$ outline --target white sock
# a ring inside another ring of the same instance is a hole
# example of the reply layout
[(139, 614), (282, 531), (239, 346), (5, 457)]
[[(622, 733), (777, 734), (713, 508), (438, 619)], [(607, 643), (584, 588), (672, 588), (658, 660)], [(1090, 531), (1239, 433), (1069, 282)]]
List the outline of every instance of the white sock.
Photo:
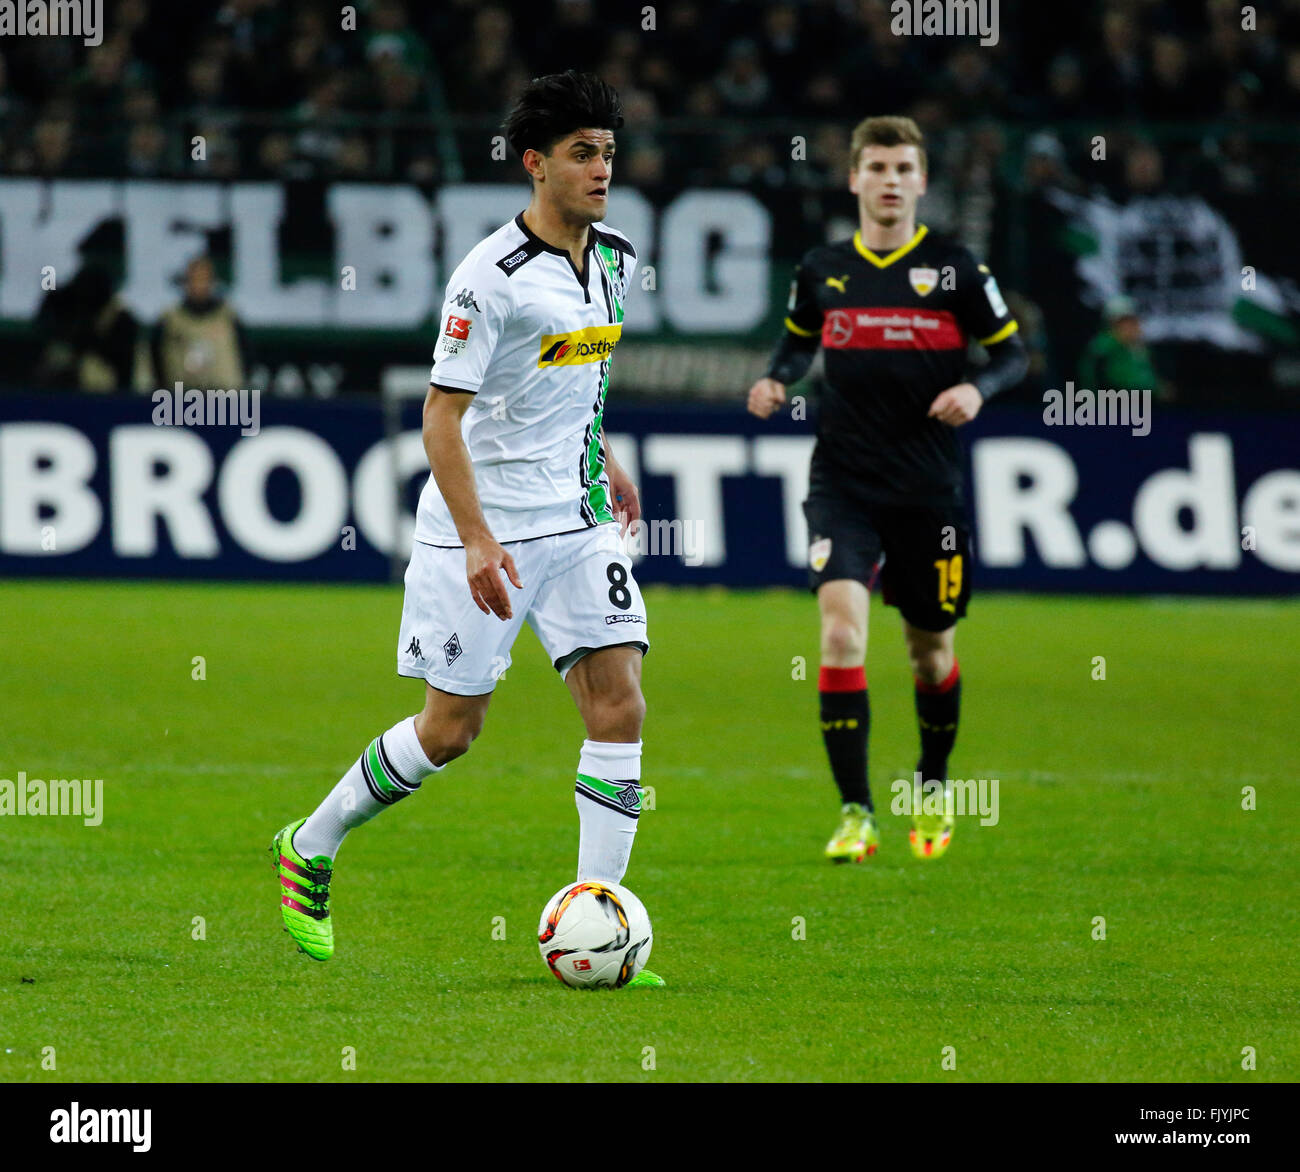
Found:
[(347, 832), (368, 821), (382, 810), (419, 789), (424, 778), (443, 769), (429, 762), (421, 747), (415, 729), (415, 717), (408, 717), (374, 740), (293, 836), (293, 846), (307, 861), (321, 855), (333, 860)]
[(585, 740), (579, 762), (575, 797), (580, 819), (580, 837), (577, 879), (601, 879), (620, 884), (627, 868), (640, 814), (642, 791), (640, 785), (642, 742), (613, 743)]

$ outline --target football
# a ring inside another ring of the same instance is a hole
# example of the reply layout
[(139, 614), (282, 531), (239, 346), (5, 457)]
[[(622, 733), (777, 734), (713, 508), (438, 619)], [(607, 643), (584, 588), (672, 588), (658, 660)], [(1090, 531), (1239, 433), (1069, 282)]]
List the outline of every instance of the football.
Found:
[(595, 880), (586, 880), (566, 885), (550, 899), (543, 910), (539, 926), (539, 947), (541, 956), (555, 977), (570, 987), (586, 989), (623, 987), (644, 967), (650, 955), (653, 939), (652, 928), (646, 909), (637, 896), (624, 886)]

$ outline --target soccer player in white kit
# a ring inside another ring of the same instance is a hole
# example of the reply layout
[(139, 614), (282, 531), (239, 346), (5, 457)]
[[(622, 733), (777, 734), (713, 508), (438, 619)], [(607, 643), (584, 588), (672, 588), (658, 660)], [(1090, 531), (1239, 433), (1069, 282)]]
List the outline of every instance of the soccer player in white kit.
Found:
[[(524, 620), (532, 627), (573, 696), (588, 733), (578, 758), (576, 799), (581, 824), (577, 878), (620, 882), (626, 870), (641, 808), (641, 660), (648, 648), (645, 607), (619, 534), (641, 516), (637, 489), (608, 451), (601, 425), (613, 351), (621, 335), (625, 299), (636, 267), (636, 251), (625, 237), (603, 224), (622, 107), (614, 89), (593, 75), (569, 71), (532, 80), (503, 127), (531, 179), (529, 207), (478, 244), (458, 266), (447, 285), (423, 418), (423, 438), (432, 471), (419, 500), (398, 643), (398, 673), (426, 680), (424, 708), (375, 739), (312, 815), (284, 827), (273, 841), (285, 927), (306, 954), (322, 961), (334, 953), (329, 891), (337, 850), (347, 832), (408, 795), (468, 749), (481, 730), (493, 691)], [(663, 980), (642, 970), (632, 984), (661, 985)]]

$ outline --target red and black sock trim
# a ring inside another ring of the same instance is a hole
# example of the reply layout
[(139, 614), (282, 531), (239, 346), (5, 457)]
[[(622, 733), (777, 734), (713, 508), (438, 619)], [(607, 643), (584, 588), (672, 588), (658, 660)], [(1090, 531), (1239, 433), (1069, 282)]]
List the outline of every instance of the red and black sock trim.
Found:
[(869, 694), (863, 666), (844, 668), (822, 666), (819, 675), (820, 720), (823, 739), (832, 772), (843, 803), (855, 802), (873, 811), (868, 778), (868, 745), (870, 718)]
[(948, 760), (955, 743), (959, 723), (961, 692), (961, 676), (958, 662), (954, 659), (953, 667), (945, 679), (935, 684), (929, 684), (919, 679), (915, 680), (915, 700), (920, 736), (920, 757), (917, 767), (924, 781), (946, 781)]

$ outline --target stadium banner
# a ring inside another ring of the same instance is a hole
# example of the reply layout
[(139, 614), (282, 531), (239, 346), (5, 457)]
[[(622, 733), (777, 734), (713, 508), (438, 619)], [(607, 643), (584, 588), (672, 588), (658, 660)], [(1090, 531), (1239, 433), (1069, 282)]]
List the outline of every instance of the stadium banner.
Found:
[[(528, 189), (521, 183), (445, 185), (431, 195), (410, 184), (0, 179), (0, 321), (25, 322), (34, 319), (46, 294), (72, 280), (88, 257), (108, 250), (122, 271), (121, 300), (141, 320), (153, 320), (177, 300), (185, 265), (220, 240), (228, 242), (230, 303), (244, 324), (252, 328), (373, 330), (389, 334), (418, 330), (439, 313), (444, 287), (457, 264), (479, 241), (524, 209)], [(657, 207), (637, 189), (621, 188), (610, 194), (608, 219), (635, 243), (641, 263), (641, 295), (629, 298), (625, 330), (633, 335), (668, 329), (687, 334), (745, 332), (769, 320), (772, 215), (755, 194), (739, 189), (684, 189)]]
[[(172, 400), (158, 396), (0, 395), (0, 575), (384, 581), (410, 545), (414, 503), (427, 475), (418, 401), (404, 406), (395, 442), (386, 441), (382, 413), (376, 400), (215, 402), (212, 396)], [(1047, 426), (1041, 414), (995, 405), (963, 429), (975, 535), (976, 589), (1229, 594), (1290, 594), (1300, 585), (1300, 419), (1293, 416), (1167, 414), (1150, 421), (1145, 434), (1119, 426)], [(641, 582), (749, 587), (806, 584), (806, 531), (801, 511), (813, 438), (809, 420), (757, 421), (740, 407), (622, 407), (615, 396), (605, 418), (611, 451), (640, 485), (645, 519), (626, 539)]]

